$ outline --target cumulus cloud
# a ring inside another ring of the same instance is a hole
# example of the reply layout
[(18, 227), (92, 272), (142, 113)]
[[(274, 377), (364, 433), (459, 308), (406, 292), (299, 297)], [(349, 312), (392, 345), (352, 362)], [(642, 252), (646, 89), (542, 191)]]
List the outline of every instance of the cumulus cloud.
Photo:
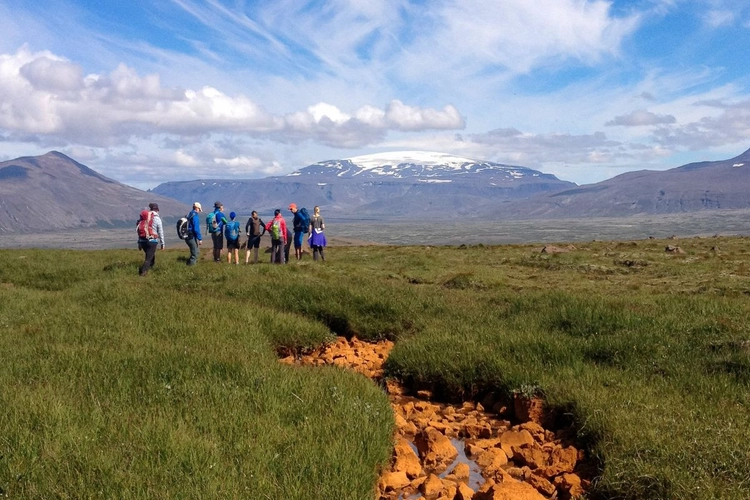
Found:
[(725, 104), (721, 114), (714, 117), (705, 117), (699, 120), (679, 126), (670, 127), (666, 126), (658, 128), (653, 134), (659, 144), (669, 147), (685, 147), (692, 150), (697, 150), (736, 144), (740, 144), (746, 147), (750, 137), (750, 99), (732, 104)]
[(270, 137), (283, 142), (310, 140), (336, 147), (361, 146), (383, 137), (390, 131), (418, 131), (436, 129), (463, 128), (464, 121), (457, 109), (450, 105), (440, 109), (414, 107), (395, 100), (382, 109), (367, 104), (350, 114), (329, 103), (321, 102), (302, 111), (282, 116), (272, 114), (248, 97), (241, 95), (230, 96), (215, 88), (207, 86), (197, 90), (163, 86), (157, 74), (141, 76), (133, 69), (121, 64), (110, 73), (85, 75), (79, 66), (48, 52), (34, 53), (24, 46), (12, 55), (0, 55), (0, 131), (45, 135), (90, 146), (112, 146), (126, 144), (134, 137), (150, 137), (158, 134), (197, 135), (216, 133), (230, 133), (259, 137)]
[(615, 118), (605, 123), (605, 126), (621, 126), (628, 127), (649, 126), (676, 123), (675, 117), (671, 115), (658, 115), (646, 110), (637, 110), (625, 115), (616, 116)]

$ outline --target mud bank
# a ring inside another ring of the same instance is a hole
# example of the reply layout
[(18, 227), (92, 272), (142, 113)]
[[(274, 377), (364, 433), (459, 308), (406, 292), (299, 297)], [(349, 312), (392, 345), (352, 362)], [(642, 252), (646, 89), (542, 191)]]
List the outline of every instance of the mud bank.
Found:
[(481, 403), (468, 401), (458, 405), (431, 401), (429, 391), (418, 391), (415, 395), (394, 380), (383, 378), (383, 365), (394, 344), (389, 341), (371, 343), (339, 337), (336, 342), (306, 355), (282, 357), (284, 363), (314, 366), (333, 365), (353, 370), (379, 382), (388, 393), (396, 422), (393, 457), (388, 467), (382, 471), (377, 487), (376, 498), (386, 500), (422, 498), (448, 500), (512, 499), (516, 500), (569, 499), (583, 494), (591, 483), (585, 453), (568, 440), (565, 429), (546, 429), (541, 425), (543, 401), (536, 399), (509, 404), (483, 401), (492, 407), (486, 409)]

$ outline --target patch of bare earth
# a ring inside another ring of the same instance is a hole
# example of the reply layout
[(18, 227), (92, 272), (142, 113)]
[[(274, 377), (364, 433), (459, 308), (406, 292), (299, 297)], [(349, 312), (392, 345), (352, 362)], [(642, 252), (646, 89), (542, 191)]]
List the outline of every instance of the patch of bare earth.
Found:
[(590, 482), (583, 470), (584, 453), (566, 439), (564, 430), (552, 431), (540, 426), (543, 401), (534, 399), (528, 404), (505, 405), (499, 402), (483, 401), (492, 409), (485, 409), (481, 403), (471, 402), (455, 405), (429, 401), (428, 391), (419, 391), (418, 395), (428, 399), (409, 396), (406, 390), (393, 380), (383, 380), (383, 364), (394, 344), (389, 341), (371, 343), (339, 337), (336, 342), (306, 355), (281, 358), (284, 363), (316, 366), (334, 365), (353, 370), (382, 383), (389, 394), (397, 426), (392, 460), (379, 479), (376, 497), (381, 500), (422, 498), (445, 500), (514, 500), (571, 499), (583, 494)]

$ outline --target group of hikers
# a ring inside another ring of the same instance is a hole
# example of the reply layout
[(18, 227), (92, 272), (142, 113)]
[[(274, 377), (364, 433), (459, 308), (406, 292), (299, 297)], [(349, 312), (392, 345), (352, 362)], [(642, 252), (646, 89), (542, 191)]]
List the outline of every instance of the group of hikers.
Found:
[[(327, 243), (324, 231), (325, 223), (318, 206), (315, 206), (311, 217), (305, 208), (298, 209), (295, 203), (290, 203), (289, 208), (293, 216), (292, 229), (288, 228), (280, 209), (276, 209), (272, 220), (265, 224), (256, 211), (253, 211), (245, 226), (246, 242), (245, 264), (249, 264), (252, 252), (253, 256), (252, 264), (258, 263), (261, 237), (267, 232), (271, 238), (271, 263), (283, 264), (289, 262), (290, 246), (294, 245), (295, 257), (298, 261), (302, 259), (304, 235), (308, 234), (308, 244), (312, 250), (313, 260), (325, 260), (324, 249)], [(237, 214), (231, 211), (226, 218), (223, 204), (218, 201), (214, 203), (214, 209), (205, 216), (206, 232), (211, 235), (214, 262), (221, 263), (225, 239), (227, 250), (227, 263), (240, 264), (241, 236), (240, 222), (236, 220)], [(145, 253), (145, 259), (139, 270), (140, 276), (145, 276), (154, 264), (157, 248), (164, 249), (165, 245), (163, 224), (160, 217), (158, 204), (150, 202), (148, 210), (143, 210), (136, 226), (138, 237), (138, 247)], [(178, 236), (186, 242), (190, 252), (187, 263), (188, 267), (197, 263), (203, 239), (201, 228), (202, 205), (195, 201), (190, 212), (177, 223)]]

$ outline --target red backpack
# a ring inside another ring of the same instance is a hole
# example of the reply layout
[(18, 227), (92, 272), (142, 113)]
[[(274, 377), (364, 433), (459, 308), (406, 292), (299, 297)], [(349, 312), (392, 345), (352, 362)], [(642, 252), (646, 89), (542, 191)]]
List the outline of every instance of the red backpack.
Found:
[(148, 240), (153, 240), (158, 239), (158, 235), (155, 232), (152, 226), (154, 216), (153, 212), (147, 210), (143, 210), (140, 214), (140, 219), (137, 224), (137, 232), (139, 239)]

